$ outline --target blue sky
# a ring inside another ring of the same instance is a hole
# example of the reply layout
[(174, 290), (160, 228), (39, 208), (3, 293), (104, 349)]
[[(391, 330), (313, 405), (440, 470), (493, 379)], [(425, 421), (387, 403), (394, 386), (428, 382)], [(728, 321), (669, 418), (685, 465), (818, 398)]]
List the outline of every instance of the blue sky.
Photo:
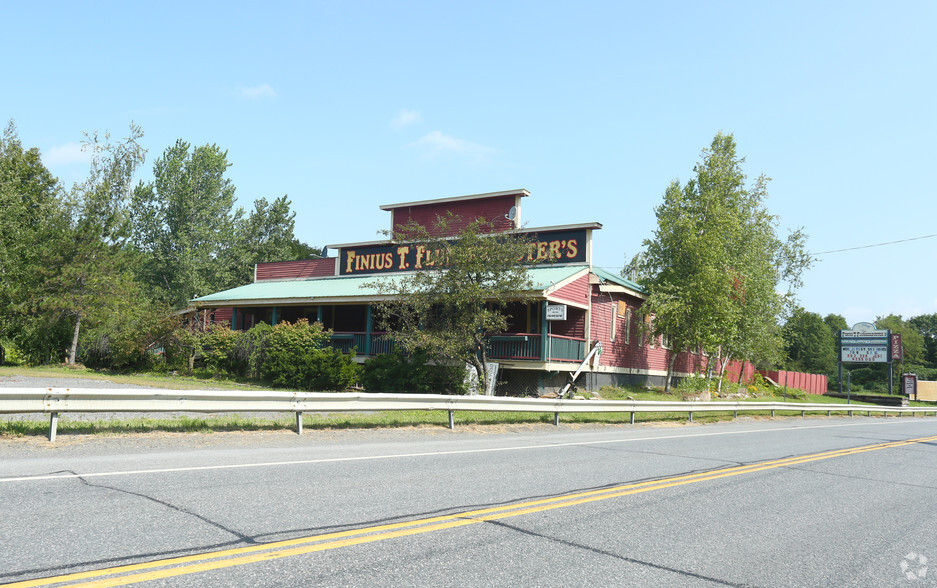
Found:
[(770, 175), (768, 208), (780, 217), (780, 231), (804, 226), (813, 253), (912, 239), (903, 243), (820, 255), (799, 295), (803, 306), (813, 312), (843, 314), (850, 324), (893, 313), (909, 316), (937, 312), (937, 200), (931, 176), (937, 158), (935, 100), (937, 2), (889, 2), (513, 2), (50, 2), (6, 2), (0, 10), (7, 58), (0, 81), (0, 116), (14, 120), (24, 145), (39, 147), (49, 168), (70, 185), (88, 170), (79, 146), (84, 131), (106, 131), (123, 138), (131, 121), (143, 126), (148, 159), (140, 179), (150, 179), (153, 161), (179, 138), (194, 144), (216, 143), (227, 151), (240, 205), (250, 209), (255, 198), (288, 195), (297, 213), (297, 237), (316, 245), (372, 240), (391, 220), (380, 204), (527, 188), (522, 220), (530, 227), (597, 221), (605, 226), (595, 237), (595, 264), (617, 272), (655, 228), (654, 209), (671, 179), (688, 180), (702, 150), (718, 131), (734, 134), (749, 177)]

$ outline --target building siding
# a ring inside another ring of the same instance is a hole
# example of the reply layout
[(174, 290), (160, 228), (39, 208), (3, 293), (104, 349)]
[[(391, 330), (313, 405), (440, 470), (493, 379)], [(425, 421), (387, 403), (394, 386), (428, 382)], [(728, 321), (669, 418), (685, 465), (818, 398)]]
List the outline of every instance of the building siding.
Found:
[(337, 258), (324, 258), (294, 261), (258, 263), (256, 267), (256, 281), (291, 279), (334, 276), (336, 271)]
[(557, 299), (580, 305), (589, 305), (590, 299), (591, 287), (589, 281), (589, 275), (586, 274), (572, 282), (561, 287), (549, 294), (551, 299)]
[[(479, 218), (492, 222), (496, 231), (505, 231), (515, 228), (514, 222), (504, 217), (515, 204), (515, 195), (507, 195), (499, 197), (487, 198), (474, 201), (454, 202), (401, 207), (392, 210), (392, 226), (395, 228), (401, 225), (405, 225), (411, 220), (427, 228), (432, 236), (448, 236), (457, 234), (471, 222)], [(444, 235), (436, 229), (435, 225), (437, 217), (446, 217), (449, 212), (458, 217), (459, 221), (451, 226), (450, 235)]]

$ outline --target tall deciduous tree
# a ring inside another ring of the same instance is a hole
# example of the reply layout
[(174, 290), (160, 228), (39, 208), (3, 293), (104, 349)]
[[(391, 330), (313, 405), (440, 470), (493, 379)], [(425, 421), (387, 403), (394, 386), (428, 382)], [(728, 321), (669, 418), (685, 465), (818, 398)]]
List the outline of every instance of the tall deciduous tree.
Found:
[[(57, 180), (44, 166), (38, 148), (25, 149), (20, 141), (14, 124), (11, 120), (0, 137), (0, 243), (0, 341), (12, 341), (20, 345), (30, 341), (30, 348), (38, 350), (37, 356), (47, 356), (50, 349), (64, 347), (55, 336), (50, 338), (44, 321), (30, 302), (33, 294), (38, 288), (39, 270), (43, 265), (49, 244), (63, 227), (65, 218), (61, 200), (61, 189)], [(4, 350), (0, 344), (0, 364), (4, 359)]]
[(907, 364), (915, 364), (919, 365), (924, 362), (925, 352), (924, 336), (918, 328), (910, 322), (905, 320), (899, 315), (889, 315), (885, 317), (878, 317), (875, 322), (877, 328), (890, 330), (894, 334), (900, 334), (902, 337), (902, 345), (904, 349), (902, 363)]
[(836, 340), (828, 325), (818, 314), (809, 312), (798, 306), (793, 312), (783, 328), (783, 335), (787, 357), (783, 363), (786, 369), (798, 371), (831, 375), (836, 373), (837, 366), (836, 345)]
[(643, 314), (655, 317), (650, 324), (654, 335), (668, 335), (672, 348), (665, 388), (669, 388), (677, 353), (682, 350), (699, 348), (722, 351), (724, 361), (730, 357), (768, 361), (780, 357), (781, 340), (778, 325), (786, 304), (793, 296), (777, 293), (784, 283), (792, 289), (799, 285), (801, 272), (809, 265), (810, 259), (803, 250), (804, 235), (797, 230), (784, 242), (776, 235), (777, 219), (765, 207), (767, 177), (761, 175), (750, 189), (745, 186), (746, 177), (742, 170), (744, 159), (737, 156), (734, 137), (719, 133), (702, 155), (703, 160), (694, 167), (695, 176), (683, 186), (676, 180), (665, 191), (662, 204), (655, 208), (658, 223), (653, 238), (644, 242), (646, 250), (634, 259), (641, 261), (640, 273), (648, 278), (643, 284), (650, 294), (642, 308)]
[(109, 133), (100, 138), (96, 133), (87, 136), (85, 146), (91, 153), (91, 168), (87, 179), (73, 188), (68, 201), (69, 225), (60, 235), (55, 247), (46, 261), (38, 303), (47, 312), (56, 312), (72, 321), (72, 336), (69, 344), (67, 361), (74, 364), (83, 321), (102, 321), (113, 313), (113, 302), (127, 297), (132, 288), (133, 276), (129, 269), (130, 258), (124, 247), (129, 236), (129, 210), (132, 180), (136, 169), (144, 162), (145, 152), (137, 141), (144, 135), (141, 128), (131, 124), (129, 136), (121, 142), (111, 143)]
[(419, 271), (372, 283), (393, 299), (378, 306), (379, 325), (389, 337), (408, 350), (423, 350), (437, 359), (463, 362), (474, 367), (481, 390), (490, 389), (486, 335), (504, 331), (507, 327), (506, 307), (509, 302), (530, 300), (531, 282), (526, 268), (521, 261), (527, 253), (527, 245), (518, 235), (511, 233), (494, 233), (492, 224), (482, 219), (471, 221), (453, 238), (439, 238), (430, 235), (452, 235), (451, 227), (459, 226), (458, 217), (451, 216), (438, 218), (433, 231), (414, 223), (398, 227), (393, 236), (398, 243), (427, 247), (440, 262), (431, 269)]
[(184, 308), (192, 298), (234, 285), (234, 279), (229, 276), (231, 251), (238, 221), (244, 213), (241, 209), (235, 210), (235, 186), (225, 175), (228, 168), (227, 152), (213, 144), (192, 148), (189, 143), (179, 140), (154, 162), (154, 181), (136, 186), (133, 195), (133, 245), (146, 256), (140, 273), (143, 281), (153, 288), (158, 299), (176, 308)]
[(226, 175), (229, 166), (226, 152), (213, 143), (194, 147), (179, 139), (154, 162), (154, 181), (136, 186), (133, 197), (133, 246), (144, 255), (140, 274), (143, 281), (153, 289), (158, 299), (176, 308), (185, 308), (192, 298), (239, 285), (251, 280), (253, 263), (291, 259), (301, 244), (294, 237), (295, 215), (286, 196), (268, 202), (264, 197), (256, 200), (254, 209), (246, 218), (243, 209), (235, 207), (235, 186)]
[(285, 195), (269, 203), (265, 197), (254, 201), (254, 209), (247, 217), (238, 222), (237, 241), (233, 250), (231, 271), (238, 285), (252, 280), (254, 264), (263, 262), (307, 259), (314, 254), (320, 254), (321, 250), (307, 245), (297, 240), (294, 234), (296, 213), (291, 210), (291, 201)]
[(937, 368), (937, 313), (912, 317), (908, 322), (922, 335), (924, 343), (924, 360), (928, 367)]

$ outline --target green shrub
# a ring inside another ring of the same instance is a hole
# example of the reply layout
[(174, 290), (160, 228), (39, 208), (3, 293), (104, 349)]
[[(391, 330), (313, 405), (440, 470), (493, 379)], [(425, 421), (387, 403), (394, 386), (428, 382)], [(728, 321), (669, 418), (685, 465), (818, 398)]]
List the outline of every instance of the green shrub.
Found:
[(317, 391), (342, 390), (352, 386), (357, 380), (359, 368), (353, 361), (354, 353), (346, 355), (332, 348), (330, 342), (330, 331), (324, 331), (320, 322), (310, 324), (307, 320), (301, 319), (295, 323), (282, 322), (272, 327), (262, 341), (264, 358), (259, 368), (262, 376), (281, 386)]
[(237, 370), (234, 359), (234, 348), (241, 333), (232, 330), (226, 325), (213, 325), (203, 332), (196, 334), (196, 346), (205, 368), (213, 374), (234, 374)]
[(465, 394), (467, 390), (465, 379), (465, 370), (459, 365), (444, 365), (430, 364), (426, 351), (418, 350), (408, 356), (399, 351), (389, 354), (375, 357), (365, 362), (361, 376), (361, 382), (367, 392), (434, 394)]
[(267, 358), (266, 339), (275, 328), (265, 323), (259, 323), (247, 331), (239, 334), (231, 351), (232, 366), (236, 374), (242, 376), (253, 379), (261, 379), (263, 371), (263, 365)]

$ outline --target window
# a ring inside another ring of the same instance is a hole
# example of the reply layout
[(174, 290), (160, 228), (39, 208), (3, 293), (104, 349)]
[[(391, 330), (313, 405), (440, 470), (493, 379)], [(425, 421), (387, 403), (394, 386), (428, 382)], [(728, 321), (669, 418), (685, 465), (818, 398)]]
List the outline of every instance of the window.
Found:
[(610, 322), (610, 334), (609, 339), (612, 343), (615, 341), (617, 321), (617, 309), (613, 308), (611, 311)]
[(623, 336), (625, 344), (630, 344), (630, 330), (632, 318), (632, 309), (628, 308), (625, 314), (625, 318), (624, 331)]

